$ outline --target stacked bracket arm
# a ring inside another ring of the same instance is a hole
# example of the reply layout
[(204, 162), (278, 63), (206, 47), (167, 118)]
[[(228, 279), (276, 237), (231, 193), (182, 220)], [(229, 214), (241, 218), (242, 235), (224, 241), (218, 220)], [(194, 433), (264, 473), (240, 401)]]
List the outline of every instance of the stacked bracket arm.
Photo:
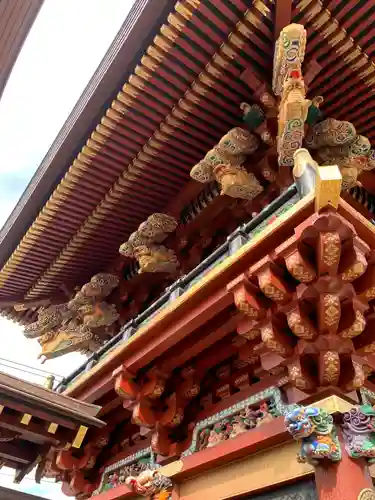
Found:
[(362, 387), (368, 374), (367, 361), (362, 357), (375, 350), (374, 321), (369, 302), (374, 297), (375, 281), (373, 250), (360, 238), (351, 224), (335, 212), (332, 207), (312, 216), (295, 229), (294, 235), (267, 256), (251, 267), (248, 273), (243, 276), (242, 281), (231, 284), (228, 289), (233, 292), (235, 306), (246, 316), (238, 325), (237, 332), (245, 340), (249, 351), (258, 356), (265, 372), (280, 366), (288, 369), (290, 383), (304, 392), (313, 392), (322, 387), (336, 386), (347, 392)]

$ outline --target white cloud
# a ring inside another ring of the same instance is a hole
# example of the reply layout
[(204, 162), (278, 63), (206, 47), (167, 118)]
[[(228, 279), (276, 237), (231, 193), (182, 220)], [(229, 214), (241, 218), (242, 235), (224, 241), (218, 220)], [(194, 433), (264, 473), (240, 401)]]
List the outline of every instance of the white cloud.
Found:
[(0, 103), (0, 225), (4, 222), (59, 131), (119, 29), (132, 5), (134, 0), (46, 0), (34, 24), (13, 70)]
[[(0, 225), (4, 223), (53, 141), (122, 24), (135, 0), (46, 0), (17, 61), (0, 102)], [(39, 350), (39, 343), (24, 338), (21, 328), (8, 320), (0, 319), (0, 327), (2, 338), (1, 357), (36, 367), (41, 367), (37, 357)], [(67, 375), (82, 362), (82, 357), (76, 353), (48, 362), (41, 368), (62, 375)], [(28, 479), (17, 488), (55, 500), (62, 498), (59, 485), (43, 484), (40, 489)], [(0, 360), (0, 369), (37, 383), (41, 382), (41, 378), (9, 369)], [(0, 484), (8, 487), (11, 480), (7, 468), (0, 471)]]
[(14, 470), (7, 468), (2, 468), (0, 472), (0, 480), (1, 486), (18, 491), (31, 494), (52, 500), (66, 500), (67, 498), (61, 491), (61, 485), (54, 483), (51, 479), (43, 480), (41, 484), (36, 484), (33, 477), (34, 470), (30, 475), (26, 476), (20, 484), (14, 484), (13, 482)]

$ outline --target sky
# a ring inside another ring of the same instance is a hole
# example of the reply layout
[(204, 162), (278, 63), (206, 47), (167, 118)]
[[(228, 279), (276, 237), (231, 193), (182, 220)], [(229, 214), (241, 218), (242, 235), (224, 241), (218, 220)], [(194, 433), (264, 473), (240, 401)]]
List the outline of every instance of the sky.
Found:
[[(46, 0), (21, 51), (0, 101), (0, 227), (4, 224), (59, 131), (106, 52), (135, 0)], [(22, 329), (10, 321), (0, 318), (0, 328), (2, 336), (0, 370), (37, 383), (43, 383), (43, 378), (9, 369), (4, 358), (61, 375), (67, 375), (83, 362), (82, 356), (76, 353), (52, 360), (41, 366), (38, 359), (39, 345), (36, 340), (28, 340), (23, 336)], [(0, 470), (0, 485), (39, 495), (48, 499), (58, 500), (67, 499), (60, 491), (60, 486), (47, 481), (38, 486), (27, 476), (19, 486), (12, 485), (13, 471), (5, 468)]]

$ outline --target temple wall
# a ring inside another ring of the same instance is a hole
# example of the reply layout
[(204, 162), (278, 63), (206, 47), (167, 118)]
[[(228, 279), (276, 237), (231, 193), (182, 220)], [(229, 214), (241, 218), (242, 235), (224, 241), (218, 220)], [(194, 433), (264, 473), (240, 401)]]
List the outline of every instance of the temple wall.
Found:
[(294, 441), (259, 454), (253, 455), (245, 459), (216, 469), (191, 479), (180, 485), (180, 500), (200, 500), (204, 499), (221, 500), (232, 498), (238, 495), (254, 492), (263, 488), (274, 486), (312, 474), (314, 470), (311, 465), (297, 463), (296, 456), (299, 450), (299, 445)]

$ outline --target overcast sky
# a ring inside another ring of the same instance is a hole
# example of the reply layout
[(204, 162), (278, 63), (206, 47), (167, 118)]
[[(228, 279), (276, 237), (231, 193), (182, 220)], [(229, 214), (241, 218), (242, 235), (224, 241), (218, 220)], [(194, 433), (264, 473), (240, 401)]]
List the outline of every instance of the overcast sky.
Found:
[[(135, 0), (46, 0), (27, 39), (6, 86), (0, 105), (0, 226), (3, 225), (59, 131), (122, 24)], [(73, 354), (50, 361), (41, 366), (37, 358), (39, 347), (37, 341), (26, 340), (19, 326), (0, 318), (1, 342), (1, 357), (44, 369), (61, 375), (68, 374), (84, 360), (79, 354)], [(60, 493), (60, 486), (44, 483), (39, 486), (26, 478), (17, 489), (55, 500), (67, 498)], [(14, 472), (3, 468), (0, 472), (0, 484), (10, 488)], [(40, 382), (40, 378), (28, 376), (29, 380)], [(0, 362), (0, 370), (9, 371), (4, 365)], [(17, 377), (22, 374), (12, 371)]]

